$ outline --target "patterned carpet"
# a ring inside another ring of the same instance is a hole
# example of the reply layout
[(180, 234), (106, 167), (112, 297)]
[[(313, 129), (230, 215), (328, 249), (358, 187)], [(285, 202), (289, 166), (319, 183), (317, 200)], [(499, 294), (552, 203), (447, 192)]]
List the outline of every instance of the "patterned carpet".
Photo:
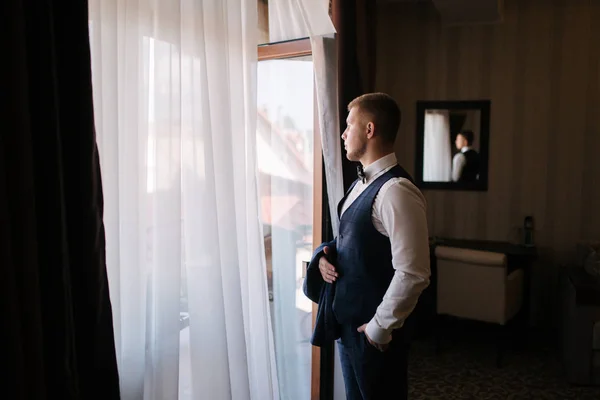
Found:
[(491, 340), (483, 335), (468, 337), (462, 334), (462, 338), (446, 338), (441, 352), (436, 355), (434, 341), (429, 339), (424, 339), (414, 342), (411, 351), (409, 372), (410, 392), (409, 400), (432, 399), (475, 399), (479, 400), (496, 399), (528, 399), (555, 399), (600, 400), (600, 387), (582, 387), (572, 386), (565, 382), (555, 351), (546, 346), (538, 343), (537, 347), (519, 351), (512, 349), (506, 350), (503, 368), (497, 368), (495, 364), (495, 348)]

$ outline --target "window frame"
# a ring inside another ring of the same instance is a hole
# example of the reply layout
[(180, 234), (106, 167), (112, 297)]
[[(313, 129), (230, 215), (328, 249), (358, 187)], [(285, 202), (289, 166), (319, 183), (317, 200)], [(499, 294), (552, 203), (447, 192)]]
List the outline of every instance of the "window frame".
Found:
[(312, 55), (312, 50), (310, 40), (309, 38), (304, 38), (300, 39), (292, 40), (287, 41), (263, 44), (258, 46), (258, 61), (261, 61), (273, 59), (280, 59), (307, 56)]

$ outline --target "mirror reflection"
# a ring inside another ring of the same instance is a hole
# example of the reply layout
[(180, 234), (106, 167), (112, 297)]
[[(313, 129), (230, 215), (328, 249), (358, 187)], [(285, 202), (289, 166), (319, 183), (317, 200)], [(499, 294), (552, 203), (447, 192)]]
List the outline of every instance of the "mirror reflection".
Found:
[(424, 147), (423, 180), (427, 182), (476, 182), (480, 176), (480, 164), (479, 143), (481, 114), (479, 110), (437, 110), (429, 109), (425, 111), (424, 126)]
[(490, 116), (490, 101), (418, 101), (417, 106), (417, 118), (416, 181), (421, 188), (459, 190), (487, 190), (488, 145)]

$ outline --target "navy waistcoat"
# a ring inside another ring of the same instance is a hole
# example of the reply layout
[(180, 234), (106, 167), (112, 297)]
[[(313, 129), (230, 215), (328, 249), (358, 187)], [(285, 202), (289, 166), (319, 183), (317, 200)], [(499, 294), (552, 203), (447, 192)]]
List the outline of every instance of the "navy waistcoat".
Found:
[[(372, 225), (372, 210), (374, 201), (381, 187), (391, 178), (400, 177), (406, 178), (412, 181), (410, 175), (400, 166), (396, 165), (371, 183), (347, 209), (341, 217), (336, 249), (336, 266), (339, 276), (335, 284), (336, 288), (332, 306), (335, 317), (340, 324), (360, 325), (366, 323), (372, 319), (386, 292), (394, 274), (390, 241), (388, 237), (382, 234)], [(338, 207), (338, 215), (346, 199), (344, 196)]]
[(463, 154), (467, 161), (461, 174), (459, 178), (459, 182), (464, 181), (473, 182), (477, 180), (480, 172), (480, 158), (478, 153), (471, 149), (464, 152)]

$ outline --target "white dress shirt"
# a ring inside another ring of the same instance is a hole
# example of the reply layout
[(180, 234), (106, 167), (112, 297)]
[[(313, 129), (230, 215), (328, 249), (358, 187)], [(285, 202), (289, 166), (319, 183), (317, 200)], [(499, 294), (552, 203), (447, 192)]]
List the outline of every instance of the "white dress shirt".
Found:
[(456, 182), (459, 180), (463, 170), (466, 165), (467, 161), (466, 156), (465, 158), (464, 153), (472, 148), (468, 146), (464, 146), (459, 153), (455, 154), (453, 159), (452, 174), (452, 180)]
[[(426, 201), (420, 190), (405, 178), (392, 178), (381, 187), (374, 201), (372, 212), (373, 225), (380, 233), (390, 238), (392, 254), (392, 262), (395, 273), (382, 301), (378, 307), (376, 313), (366, 327), (367, 336), (376, 343), (384, 344), (390, 342), (392, 330), (402, 327), (405, 320), (414, 309), (421, 293), (429, 284), (430, 272), (429, 245), (426, 215)], [(352, 203), (373, 181), (396, 165), (397, 161), (394, 153), (381, 158), (364, 169), (366, 179), (364, 183), (360, 181), (356, 184), (344, 203), (341, 211), (342, 215)]]

